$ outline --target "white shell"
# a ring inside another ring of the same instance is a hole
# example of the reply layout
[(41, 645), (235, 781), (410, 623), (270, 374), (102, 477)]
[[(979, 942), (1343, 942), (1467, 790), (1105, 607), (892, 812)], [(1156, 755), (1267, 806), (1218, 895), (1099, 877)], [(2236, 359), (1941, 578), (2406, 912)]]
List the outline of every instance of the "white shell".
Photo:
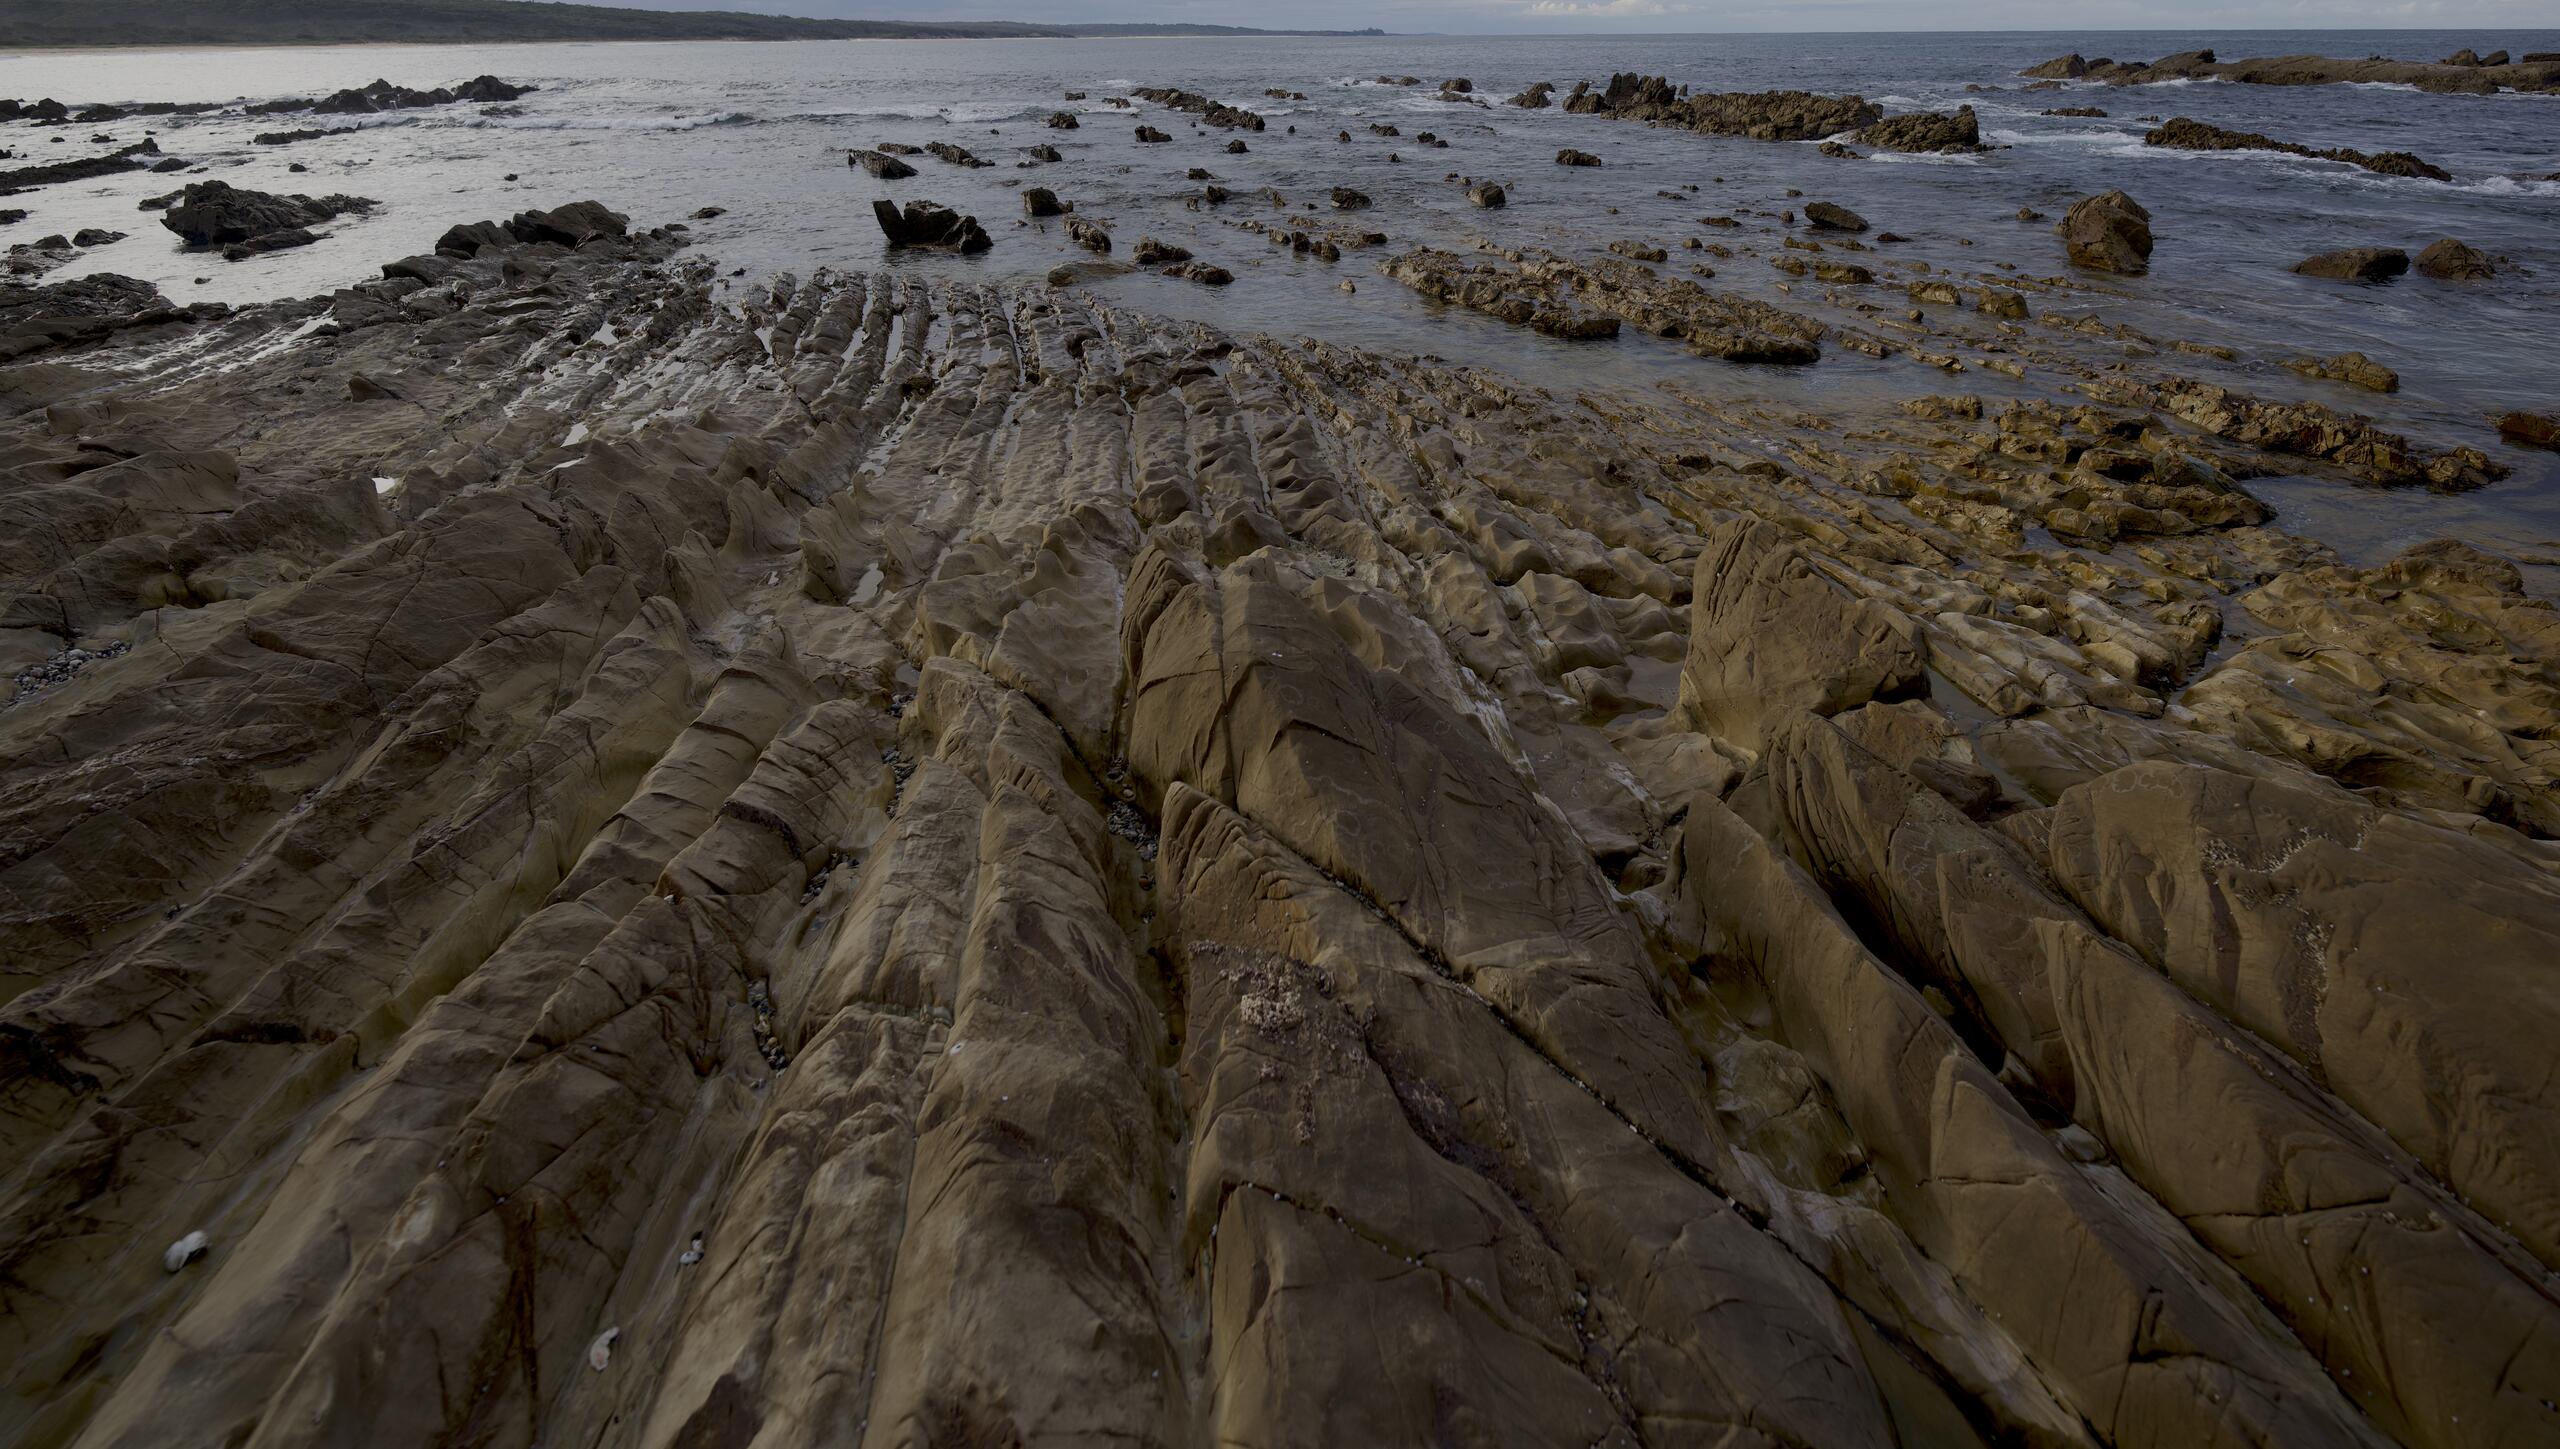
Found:
[(165, 1271), (176, 1273), (209, 1249), (210, 1239), (207, 1233), (196, 1229), (172, 1243), (164, 1252), (162, 1261)]

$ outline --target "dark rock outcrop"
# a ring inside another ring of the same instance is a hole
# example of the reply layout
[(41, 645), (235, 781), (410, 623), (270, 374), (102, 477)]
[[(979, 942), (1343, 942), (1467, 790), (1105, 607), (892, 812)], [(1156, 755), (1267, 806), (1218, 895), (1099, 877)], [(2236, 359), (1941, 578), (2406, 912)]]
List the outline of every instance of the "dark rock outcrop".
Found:
[(1919, 112), (1887, 118), (1857, 130), (1854, 139), (1873, 148), (1908, 153), (1968, 153), (1982, 150), (1976, 113), (1969, 104), (1952, 113)]
[(848, 164), (861, 168), (874, 177), (887, 180), (911, 178), (918, 174), (914, 167), (896, 156), (870, 149), (853, 149), (848, 154)]
[(69, 161), (0, 169), (0, 196), (17, 194), (36, 187), (71, 181), (86, 180), (146, 168), (161, 154), (155, 139), (147, 138), (119, 148), (105, 155)]
[(2496, 275), (2498, 267), (2488, 255), (2454, 238), (2447, 237), (2431, 243), (2419, 252), (2414, 261), (2415, 268), (2421, 275), (2440, 280), (2470, 280), (2485, 279)]
[(1759, 140), (1808, 141), (1869, 125), (1880, 119), (1882, 110), (1862, 98), (1822, 96), (1800, 91), (1681, 94), (1663, 77), (1623, 73), (1613, 76), (1604, 90), (1594, 91), (1581, 82), (1564, 104), (1569, 113), (1601, 115), (1711, 134), (1743, 136)]
[(2410, 259), (2405, 251), (2397, 248), (2360, 247), (2341, 249), (2314, 255), (2294, 264), (2291, 270), (2299, 274), (2334, 280), (2373, 282), (2386, 281), (2406, 273), (2410, 267)]
[(991, 240), (974, 216), (966, 216), (927, 200), (908, 201), (903, 208), (884, 198), (873, 200), (874, 214), (890, 247), (938, 249), (973, 255), (991, 249)]
[(1816, 201), (1805, 206), (1805, 219), (1814, 228), (1859, 234), (1870, 228), (1864, 218), (1846, 208), (1827, 201)]
[(2146, 273), (2153, 246), (2149, 212), (2120, 189), (2075, 202), (2057, 228), (2064, 239), (2069, 259), (2074, 265), (2093, 270), (2135, 275)]
[(1266, 121), (1258, 113), (1216, 101), (1207, 96), (1170, 87), (1142, 87), (1132, 91), (1133, 95), (1176, 110), (1196, 115), (1208, 124), (1226, 129), (1243, 129), (1258, 132), (1266, 129)]
[(318, 238), (307, 229), (346, 214), (364, 215), (378, 204), (366, 198), (344, 195), (319, 197), (273, 194), (235, 188), (217, 179), (186, 185), (180, 198), (166, 209), (161, 223), (191, 249), (220, 249), (227, 260), (309, 244)]
[(2451, 175), (2407, 152), (2367, 153), (2349, 148), (2315, 149), (2297, 144), (2278, 141), (2262, 134), (2227, 130), (2179, 116), (2145, 133), (2145, 145), (2174, 149), (2202, 151), (2266, 151), (2346, 163), (2381, 174), (2450, 182)]

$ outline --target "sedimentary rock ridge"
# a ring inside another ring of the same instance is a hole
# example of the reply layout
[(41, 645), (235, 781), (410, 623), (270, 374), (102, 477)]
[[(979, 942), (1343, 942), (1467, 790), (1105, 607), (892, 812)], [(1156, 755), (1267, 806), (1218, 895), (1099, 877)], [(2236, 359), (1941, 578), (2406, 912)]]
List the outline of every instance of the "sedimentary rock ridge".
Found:
[[(589, 203), (472, 225), (329, 300), (182, 314), (140, 284), (20, 288), (10, 300), (0, 606), (19, 688), (0, 718), (0, 1440), (23, 1445), (1202, 1443), (2467, 1445), (2548, 1441), (2560, 1392), (2560, 1151), (2543, 1048), (2560, 1022), (2545, 968), (2560, 948), (2559, 628), (2505, 560), (2441, 542), (2364, 569), (2272, 527), (2250, 472), (2361, 476), (2243, 398), (2162, 393), (2070, 406), (1938, 396), (1852, 429), (1654, 401), (1551, 397), (1494, 374), (1140, 317), (1077, 293), (829, 273), (724, 294), (709, 264)], [(1728, 315), (1636, 264), (1486, 254), (1484, 285), (1652, 328)]]
[(1599, 115), (1714, 134), (1735, 135), (1764, 140), (1813, 140), (1870, 125), (1882, 118), (1882, 109), (1858, 96), (1829, 97), (1798, 91), (1755, 93), (1686, 93), (1663, 78), (1620, 72), (1600, 91), (1591, 90), (1588, 82), (1578, 83), (1563, 105), (1570, 113)]
[(2179, 116), (2145, 133), (2145, 145), (2186, 150), (2256, 150), (2338, 161), (2381, 174), (2450, 182), (2450, 174), (2408, 152), (2367, 153), (2351, 148), (2314, 149), (2294, 143), (2282, 142), (2259, 133), (2231, 131)]
[(2156, 62), (2085, 59), (2076, 52), (2026, 69), (2019, 74), (2033, 79), (2086, 80), (2116, 85), (2134, 85), (2207, 78), (2266, 85), (2313, 85), (2351, 83), (2393, 83), (2444, 94), (2490, 94), (2499, 90), (2548, 91), (2560, 86), (2560, 58), (2540, 56), (2498, 65), (2410, 62), (2371, 57), (2362, 59), (2299, 55), (2220, 62), (2213, 50), (2204, 50), (2171, 56)]

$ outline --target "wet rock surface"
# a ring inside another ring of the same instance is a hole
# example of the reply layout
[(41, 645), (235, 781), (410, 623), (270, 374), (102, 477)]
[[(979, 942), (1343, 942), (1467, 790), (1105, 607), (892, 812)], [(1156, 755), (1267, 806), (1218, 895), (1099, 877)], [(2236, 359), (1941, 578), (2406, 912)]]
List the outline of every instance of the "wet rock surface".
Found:
[(2410, 260), (2406, 252), (2396, 248), (2358, 247), (2325, 252), (2300, 260), (2292, 268), (2296, 273), (2333, 280), (2380, 282), (2405, 274), (2410, 269)]
[(2136, 275), (2146, 273), (2154, 244), (2148, 211), (2123, 191), (2113, 191), (2074, 202), (2059, 227), (2071, 263), (2091, 270)]
[(163, 213), (160, 223), (190, 249), (219, 249), (226, 258), (234, 261), (257, 253), (310, 244), (319, 239), (308, 229), (347, 214), (364, 215), (376, 206), (370, 199), (344, 195), (319, 197), (273, 194), (238, 188), (218, 180), (190, 183)]
[[(1492, 246), (1381, 250), (1383, 274), (1436, 300), (1565, 338), (1664, 338), (1738, 378), (1843, 352), (1965, 368), (2025, 356), (2076, 396), (1931, 395), (1846, 425), (1797, 410), (1540, 390), (1499, 373), (1154, 317), (1076, 287), (1109, 262), (1018, 289), (891, 268), (727, 288), (674, 232), (583, 202), (471, 224), (326, 300), (188, 311), (126, 278), (0, 287), (0, 644), (16, 687), (1, 717), (0, 1433), (25, 1444), (1492, 1443), (2463, 1445), (2548, 1440), (2560, 1394), (2560, 1132), (2546, 1066), (2560, 930), (2560, 625), (2508, 559), (2437, 541), (2365, 567), (2278, 528), (2253, 478), (2466, 488), (2496, 466), (2333, 409), (2145, 366), (2136, 340), (2025, 303), (2038, 282), (1893, 265), (1882, 236), (1823, 228), (1783, 308), (1671, 263)], [(2117, 193), (2063, 226), (2120, 271), (2150, 250), (2142, 210)], [(920, 201), (879, 211), (893, 243), (983, 247), (973, 219)], [(1207, 287), (1232, 273), (1146, 235), (1127, 254)], [(1274, 247), (1370, 245), (1300, 209)]]
[(890, 246), (941, 249), (964, 253), (982, 252), (991, 248), (992, 241), (974, 217), (963, 215), (933, 202), (920, 200), (907, 202), (903, 207), (881, 198), (873, 203), (878, 223)]
[(2038, 80), (2085, 80), (2115, 85), (2145, 85), (2179, 81), (2218, 80), (2244, 84), (2283, 86), (2346, 84), (2406, 85), (2435, 93), (2485, 95), (2501, 90), (2544, 91), (2560, 86), (2560, 56), (2528, 55), (2522, 61), (2494, 64), (2410, 62), (2373, 57), (2363, 59), (2302, 55), (2219, 61), (2212, 49), (2171, 56), (2156, 62), (2086, 59), (2075, 53), (2027, 68), (2020, 75)]
[(857, 148), (848, 153), (849, 165), (858, 166), (874, 177), (886, 180), (907, 179), (918, 174), (914, 167), (899, 157), (881, 151)]
[(1892, 117), (1856, 131), (1856, 141), (1874, 148), (1907, 153), (1963, 153), (1983, 150), (1975, 111), (1967, 105), (1952, 113), (1918, 113)]
[(2186, 150), (2257, 150), (2344, 162), (2380, 174), (2450, 182), (2450, 174), (2407, 152), (2368, 153), (2350, 148), (2314, 149), (2252, 132), (2234, 131), (2179, 117), (2145, 133), (2145, 145)]

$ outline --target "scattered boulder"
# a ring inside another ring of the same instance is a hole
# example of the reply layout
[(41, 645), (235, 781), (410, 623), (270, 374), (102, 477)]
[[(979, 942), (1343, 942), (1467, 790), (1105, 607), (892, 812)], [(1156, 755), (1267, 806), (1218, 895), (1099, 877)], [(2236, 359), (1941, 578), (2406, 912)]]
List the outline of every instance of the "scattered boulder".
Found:
[(2522, 411), (2510, 411), (2498, 420), (2497, 427), (2501, 437), (2511, 444), (2560, 452), (2560, 421), (2546, 415)]
[(2398, 277), (2410, 269), (2410, 260), (2406, 252), (2397, 248), (2358, 247), (2325, 252), (2303, 259), (2290, 269), (2298, 274), (2334, 280), (2376, 283)]
[(1805, 207), (1805, 218), (1811, 226), (1820, 229), (1854, 233), (1868, 231), (1868, 223), (1856, 213), (1838, 205), (1825, 201), (1816, 201)]
[(1053, 190), (1045, 187), (1029, 187), (1020, 194), (1025, 215), (1035, 218), (1053, 217), (1064, 214), (1068, 209), (1059, 199)]
[(1471, 203), (1480, 208), (1491, 209), (1504, 207), (1507, 203), (1507, 195), (1503, 187), (1493, 182), (1483, 182), (1469, 187), (1465, 194)]
[(1144, 144), (1157, 144), (1170, 142), (1171, 138), (1168, 134), (1151, 126), (1141, 123), (1135, 129), (1135, 137), (1138, 142)]
[(1600, 167), (1603, 163), (1600, 157), (1577, 149), (1567, 148), (1558, 152), (1556, 159), (1557, 165), (1577, 167)]
[(1542, 81), (1533, 84), (1507, 100), (1506, 104), (1525, 109), (1547, 109), (1552, 103), (1552, 97), (1555, 87), (1552, 82)]
[(965, 254), (981, 253), (991, 248), (992, 241), (974, 216), (967, 216), (930, 201), (908, 201), (903, 208), (884, 198), (873, 201), (874, 213), (890, 247), (947, 250)]
[(2496, 266), (2488, 255), (2454, 238), (2447, 237), (2430, 244), (2416, 255), (2414, 266), (2421, 275), (2440, 280), (2468, 280), (2485, 279), (2496, 275)]
[(84, 249), (108, 244), (125, 239), (127, 234), (122, 232), (95, 228), (87, 228), (76, 232), (71, 239), (71, 245)]
[(1372, 205), (1371, 198), (1363, 192), (1347, 187), (1334, 187), (1330, 193), (1330, 204), (1335, 210), (1350, 211), (1366, 210)]
[(2059, 227), (2071, 263), (2092, 270), (2134, 275), (2146, 273), (2153, 246), (2149, 212), (2120, 189), (2074, 202)]
[(1147, 236), (1140, 239), (1131, 251), (1131, 262), (1140, 267), (1154, 267), (1193, 260), (1192, 254), (1188, 249)]
[(1109, 255), (1113, 246), (1113, 241), (1106, 228), (1085, 219), (1070, 216), (1065, 223), (1066, 233), (1075, 244), (1097, 254)]
[(895, 156), (877, 150), (855, 149), (848, 153), (848, 164), (862, 168), (875, 178), (890, 180), (910, 178), (918, 174), (914, 167)]
[(1077, 117), (1072, 113), (1061, 111), (1052, 113), (1046, 118), (1045, 125), (1051, 129), (1068, 130), (1080, 129), (1080, 123)]
[(1163, 268), (1162, 275), (1210, 286), (1224, 286), (1233, 282), (1233, 276), (1227, 269), (1202, 261), (1188, 261)]

